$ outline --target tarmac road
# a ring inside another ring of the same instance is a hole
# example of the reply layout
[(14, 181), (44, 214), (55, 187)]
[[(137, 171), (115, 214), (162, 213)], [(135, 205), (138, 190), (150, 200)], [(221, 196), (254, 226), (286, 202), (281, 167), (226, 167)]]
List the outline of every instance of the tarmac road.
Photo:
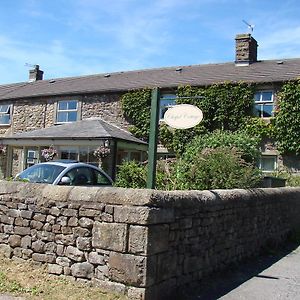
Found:
[(200, 300), (213, 300), (217, 299), (226, 300), (300, 300), (300, 245), (289, 245), (274, 254), (265, 255), (256, 259), (250, 260), (239, 266), (229, 271), (223, 272), (216, 277), (211, 277), (202, 283), (196, 295), (189, 297), (184, 297), (181, 299)]

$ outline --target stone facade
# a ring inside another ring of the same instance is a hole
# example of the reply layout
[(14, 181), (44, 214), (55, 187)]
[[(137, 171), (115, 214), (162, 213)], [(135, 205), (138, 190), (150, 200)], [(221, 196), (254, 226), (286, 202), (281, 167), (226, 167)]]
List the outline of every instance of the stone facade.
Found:
[[(56, 119), (57, 105), (58, 101), (69, 100), (78, 100), (78, 112), (77, 116), (78, 120), (87, 119), (93, 117), (100, 117), (104, 120), (126, 130), (129, 124), (124, 117), (121, 109), (120, 94), (113, 93), (109, 94), (89, 95), (90, 94), (64, 96), (42, 97), (33, 98), (24, 100), (20, 99), (9, 102), (6, 104), (12, 104), (11, 115), (11, 125), (0, 125), (0, 136), (10, 136), (17, 133), (50, 127), (56, 124)], [(24, 169), (23, 162), (26, 151), (21, 148), (14, 147), (9, 155), (10, 156), (0, 156), (0, 179), (9, 176), (14, 176)]]
[(13, 105), (12, 119), (10, 127), (6, 125), (0, 126), (0, 135), (10, 135), (16, 133), (49, 127), (56, 124), (56, 109), (57, 101), (70, 100), (78, 100), (80, 108), (79, 111), (78, 120), (93, 117), (100, 117), (107, 121), (125, 129), (128, 127), (128, 123), (124, 118), (121, 109), (120, 98), (119, 94), (101, 94), (99, 95), (78, 95), (45, 97), (41, 98), (34, 98), (26, 100), (19, 99), (9, 103)]
[(77, 281), (91, 283), (105, 290), (127, 295), (131, 299), (150, 300), (170, 299), (199, 281), (203, 277), (225, 268), (232, 263), (238, 262), (247, 257), (259, 254), (263, 247), (282, 242), (291, 231), (296, 228), (300, 229), (300, 189), (282, 188), (272, 189), (212, 191), (168, 192), (114, 188), (96, 188), (55, 186), (1, 181), (0, 186), (0, 249), (6, 256), (32, 260), (38, 263), (47, 264), (49, 274), (74, 277)]

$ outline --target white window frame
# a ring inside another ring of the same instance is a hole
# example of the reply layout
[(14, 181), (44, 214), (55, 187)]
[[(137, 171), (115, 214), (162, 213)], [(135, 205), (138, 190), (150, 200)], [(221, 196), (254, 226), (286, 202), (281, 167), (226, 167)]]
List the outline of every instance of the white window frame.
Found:
[[(67, 100), (60, 100), (57, 102), (56, 115), (56, 123), (58, 124), (74, 122), (78, 120), (79, 110), (79, 101), (75, 99), (69, 99)], [(76, 119), (75, 121), (73, 120), (70, 121), (68, 117), (66, 121), (59, 121), (59, 114), (62, 113), (67, 113), (67, 115), (72, 112), (76, 112)], [(67, 104), (67, 109), (60, 109), (60, 103), (62, 103), (63, 102), (76, 102), (76, 109), (70, 109), (68, 108), (69, 104)]]
[(38, 156), (39, 150), (37, 149), (32, 149), (28, 148), (30, 149), (26, 149), (26, 164), (25, 162), (26, 168), (31, 166), (37, 163), (38, 161)]
[[(276, 171), (278, 167), (278, 156), (274, 154), (270, 155), (272, 154), (262, 154), (260, 160), (259, 159), (259, 164), (258, 166), (260, 170), (261, 170), (265, 173), (271, 173)], [(273, 167), (274, 166), (273, 170), (269, 170), (263, 169), (263, 159), (266, 158), (274, 158), (274, 163)]]
[[(1, 104), (0, 106), (0, 125), (10, 125), (11, 123), (11, 118), (12, 104)], [(9, 116), (9, 120), (8, 123), (1, 122), (2, 116)], [(6, 110), (2, 111), (1, 111), (2, 109), (1, 108), (7, 106)]]
[[(255, 92), (254, 100), (255, 102), (255, 110), (258, 105), (260, 108), (259, 112), (260, 112), (258, 117), (263, 118), (269, 118), (274, 116), (274, 111), (273, 113), (274, 107), (274, 91), (272, 90), (260, 90)], [(266, 106), (272, 106), (271, 116), (263, 116), (264, 108)], [(270, 100), (264, 100), (263, 97), (264, 93), (271, 93), (272, 95)], [(259, 93), (259, 100), (256, 100), (256, 95), (258, 95)]]
[[(162, 94), (160, 99), (159, 112), (159, 120), (162, 121), (164, 120), (164, 114), (168, 108), (173, 107), (175, 104), (176, 106), (176, 94), (166, 93), (167, 94)], [(164, 101), (168, 103), (164, 104), (163, 103)]]

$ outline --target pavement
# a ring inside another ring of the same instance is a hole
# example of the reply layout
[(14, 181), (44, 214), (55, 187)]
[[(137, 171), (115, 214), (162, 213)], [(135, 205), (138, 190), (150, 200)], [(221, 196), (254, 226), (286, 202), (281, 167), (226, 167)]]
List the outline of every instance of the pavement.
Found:
[(228, 300), (300, 300), (300, 245), (299, 244), (289, 244), (273, 253), (265, 254), (255, 259), (249, 260), (238, 266), (234, 266), (228, 270), (217, 275), (211, 276), (204, 281), (198, 286), (197, 291), (194, 295), (185, 296), (181, 299), (198, 300), (216, 300), (214, 299)]

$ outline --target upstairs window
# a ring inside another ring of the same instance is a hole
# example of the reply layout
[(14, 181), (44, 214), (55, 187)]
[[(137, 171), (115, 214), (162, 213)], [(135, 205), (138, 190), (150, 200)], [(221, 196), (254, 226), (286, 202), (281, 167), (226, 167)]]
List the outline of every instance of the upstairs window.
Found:
[(78, 109), (78, 101), (76, 100), (69, 100), (65, 101), (59, 101), (57, 105), (57, 118), (56, 122), (58, 123), (62, 123), (73, 122), (77, 121)]
[(11, 122), (11, 105), (0, 105), (0, 125), (9, 125)]
[(163, 120), (165, 112), (171, 107), (175, 105), (176, 103), (176, 95), (174, 94), (163, 94), (160, 99), (160, 104), (159, 119), (162, 120)]
[(255, 116), (257, 116), (263, 118), (268, 118), (273, 116), (274, 115), (273, 111), (274, 107), (274, 98), (273, 91), (260, 91), (256, 92), (254, 97), (255, 103), (255, 107), (254, 112)]

